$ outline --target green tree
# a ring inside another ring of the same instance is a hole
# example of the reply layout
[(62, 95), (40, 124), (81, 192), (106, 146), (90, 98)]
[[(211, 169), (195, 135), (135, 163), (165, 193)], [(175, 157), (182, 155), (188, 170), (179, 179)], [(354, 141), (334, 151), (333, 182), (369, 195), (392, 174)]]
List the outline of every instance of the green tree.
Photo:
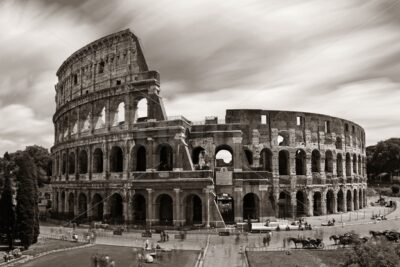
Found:
[(392, 138), (384, 141), (380, 141), (376, 146), (371, 146), (366, 148), (367, 154), (367, 170), (369, 174), (377, 174), (385, 172), (389, 173), (397, 171), (400, 169), (400, 138)]
[(37, 178), (38, 185), (41, 186), (44, 184), (48, 184), (50, 181), (48, 177), (51, 176), (52, 168), (51, 162), (52, 162), (51, 156), (48, 150), (48, 149), (42, 147), (40, 146), (35, 145), (31, 146), (27, 146), (24, 151), (29, 154), (29, 155), (33, 160), (36, 167), (36, 169), (37, 173), (35, 175)]
[(15, 210), (13, 200), (13, 193), (11, 177), (10, 166), (10, 157), (6, 151), (3, 162), (3, 172), (4, 178), (3, 176), (4, 184), (3, 189), (0, 200), (0, 233), (6, 236), (7, 242), (11, 250), (13, 247), (13, 243), (15, 231), (15, 227), (16, 219)]
[(346, 255), (346, 263), (342, 266), (352, 266), (375, 267), (393, 267), (397, 266), (400, 259), (398, 252), (399, 250), (398, 245), (394, 245), (385, 240), (382, 240), (377, 242), (373, 242), (361, 243), (352, 248)]
[(28, 153), (22, 152), (15, 153), (15, 163), (17, 167), (16, 177), (17, 179), (17, 205), (16, 209), (17, 219), (17, 231), (22, 244), (27, 249), (32, 244), (36, 242), (39, 234), (38, 205), (37, 194), (38, 196), (36, 179), (37, 171), (36, 166), (33, 160)]

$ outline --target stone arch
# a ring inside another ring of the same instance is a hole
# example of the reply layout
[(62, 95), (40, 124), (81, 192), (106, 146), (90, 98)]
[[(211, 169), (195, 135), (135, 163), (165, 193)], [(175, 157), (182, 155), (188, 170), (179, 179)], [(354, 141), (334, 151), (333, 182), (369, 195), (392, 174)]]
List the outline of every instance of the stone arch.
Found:
[(354, 189), (353, 192), (353, 202), (354, 210), (358, 210), (359, 208), (357, 204), (358, 200), (358, 194), (357, 189)]
[(233, 149), (228, 145), (224, 145), (226, 144), (218, 146), (215, 150), (215, 166), (218, 167), (229, 167), (233, 166)]
[(247, 161), (247, 165), (249, 168), (252, 164), (253, 166), (253, 155), (252, 151), (248, 149), (244, 149), (245, 156)]
[(82, 174), (86, 174), (88, 171), (88, 156), (86, 150), (81, 150), (79, 153), (79, 173)]
[(113, 172), (123, 172), (124, 164), (124, 159), (123, 150), (118, 146), (113, 146), (110, 153), (110, 171)]
[(73, 218), (74, 216), (74, 210), (75, 204), (74, 195), (71, 191), (68, 195), (68, 216), (69, 218)]
[(172, 225), (173, 223), (173, 199), (170, 195), (166, 194), (160, 194), (156, 199), (156, 205), (157, 209), (156, 210), (156, 214), (158, 215), (159, 223), (162, 225)]
[(335, 204), (334, 191), (332, 190), (328, 190), (326, 194), (326, 200), (327, 214), (331, 214), (335, 213), (335, 209), (334, 209), (336, 202)]
[(270, 149), (266, 148), (264, 148), (260, 153), (260, 158), (262, 169), (265, 171), (272, 172), (272, 165), (273, 167), (272, 161), (273, 155)]
[(82, 193), (80, 193), (78, 197), (78, 204), (79, 220), (86, 218), (87, 218), (87, 199), (86, 194)]
[(147, 162), (146, 155), (146, 150), (145, 146), (141, 145), (136, 145), (132, 151), (132, 171), (138, 171), (142, 172), (146, 171), (147, 166), (146, 165), (146, 160)]
[(363, 195), (362, 197), (363, 192), (362, 189), (359, 189), (358, 193), (359, 199), (358, 203), (359, 205), (359, 209), (362, 209), (363, 207)]
[(333, 173), (333, 155), (332, 151), (328, 150), (325, 153), (325, 172), (328, 173)]
[(352, 191), (349, 189), (348, 188), (346, 195), (346, 201), (347, 207), (347, 211), (352, 211), (353, 209)]
[(296, 215), (297, 217), (301, 217), (306, 215), (306, 207), (307, 207), (306, 203), (307, 197), (305, 193), (303, 191), (299, 190), (296, 194)]
[(282, 218), (286, 218), (290, 217), (291, 213), (290, 211), (291, 209), (291, 200), (290, 193), (286, 191), (282, 191), (281, 193), (280, 191), (278, 202), (279, 212), (278, 217)]
[(99, 112), (95, 114), (95, 117), (94, 121), (95, 121), (94, 129), (98, 129), (105, 128), (106, 126), (106, 109), (104, 105), (99, 111)]
[(296, 152), (296, 175), (305, 175), (307, 174), (306, 169), (307, 171), (306, 162), (306, 152), (302, 149), (298, 149)]
[(90, 130), (90, 126), (91, 114), (88, 108), (84, 108), (80, 110), (80, 117), (79, 128), (81, 133), (82, 133), (86, 132)]
[(321, 156), (319, 151), (315, 149), (315, 150), (312, 151), (312, 156), (311, 154), (312, 160), (312, 172), (315, 173), (319, 173), (320, 171), (320, 164)]
[(124, 219), (123, 214), (123, 200), (122, 196), (118, 193), (114, 193), (110, 198), (109, 203), (110, 218), (110, 222), (113, 224), (119, 224), (123, 223)]
[(185, 199), (185, 214), (186, 224), (189, 225), (198, 224), (202, 224), (202, 201), (200, 197), (198, 195), (194, 194), (189, 194)]
[(135, 123), (138, 122), (142, 122), (147, 121), (148, 115), (148, 102), (146, 98), (141, 98), (137, 103), (137, 108), (135, 118)]
[(145, 197), (141, 194), (135, 194), (133, 198), (133, 203), (132, 201), (133, 207), (133, 223), (136, 224), (145, 225), (146, 223), (146, 201)]
[(173, 151), (172, 147), (168, 144), (162, 144), (158, 146), (159, 164), (157, 169), (160, 171), (172, 171), (173, 169)]
[(122, 102), (119, 102), (115, 109), (113, 113), (113, 121), (112, 125), (115, 126), (117, 126), (125, 123), (125, 104), (122, 100)]
[(346, 153), (346, 176), (349, 177), (352, 175), (351, 170), (351, 157), (349, 153)]
[(353, 174), (357, 174), (357, 157), (355, 153), (353, 156)]
[(92, 197), (92, 204), (91, 208), (92, 214), (92, 219), (96, 221), (101, 221), (103, 220), (103, 216), (104, 208), (103, 199), (101, 195), (97, 193)]
[(318, 192), (314, 192), (313, 197), (313, 215), (316, 216), (321, 216), (322, 214), (322, 196), (321, 192), (317, 191)]
[(66, 153), (63, 153), (62, 156), (62, 171), (61, 169), (62, 175), (64, 175), (66, 174), (67, 158)]
[(341, 150), (342, 148), (342, 141), (341, 137), (337, 137), (336, 140), (335, 145), (336, 149)]
[(345, 202), (344, 195), (342, 189), (340, 189), (337, 194), (337, 208), (338, 212), (344, 212), (345, 210)]
[(280, 150), (278, 155), (279, 165), (279, 175), (289, 175), (290, 171), (289, 158), (289, 152), (286, 150)]
[(342, 154), (338, 153), (337, 156), (336, 162), (337, 170), (337, 176), (339, 177), (343, 177), (343, 161)]
[(103, 152), (101, 148), (96, 148), (93, 153), (93, 173), (102, 173), (103, 171)]
[(361, 175), (362, 175), (362, 162), (360, 154), (358, 157), (358, 174)]
[(196, 168), (197, 169), (202, 169), (203, 166), (205, 166), (205, 159), (206, 151), (203, 147), (199, 146), (197, 147), (195, 147), (192, 151), (192, 161)]
[(74, 174), (75, 172), (75, 154), (74, 152), (70, 152), (68, 158), (68, 174)]
[(247, 193), (243, 198), (243, 219), (253, 219), (258, 220), (259, 218), (259, 198), (256, 194), (252, 193)]

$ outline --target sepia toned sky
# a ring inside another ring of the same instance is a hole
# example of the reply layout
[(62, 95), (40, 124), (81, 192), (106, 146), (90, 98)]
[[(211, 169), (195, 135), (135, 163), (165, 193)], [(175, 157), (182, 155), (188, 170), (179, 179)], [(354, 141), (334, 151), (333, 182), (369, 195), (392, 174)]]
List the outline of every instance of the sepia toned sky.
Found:
[(219, 1), (211, 0), (170, 1), (162, 0), (37, 0), (33, 1), (13, 0), (1, 0), (0, 7), (0, 153), (22, 149), (27, 145), (36, 144), (50, 148), (54, 142), (52, 119), (55, 108), (55, 96), (56, 70), (69, 55), (91, 41), (119, 30), (130, 28), (140, 39), (149, 67), (161, 73), (161, 88), (168, 116), (183, 115), (192, 121), (203, 120), (205, 116), (216, 115), (223, 118), (225, 109), (238, 108), (283, 109), (322, 113), (351, 120), (365, 127), (368, 146), (380, 140), (400, 135), (400, 1), (394, 0), (258, 0)]

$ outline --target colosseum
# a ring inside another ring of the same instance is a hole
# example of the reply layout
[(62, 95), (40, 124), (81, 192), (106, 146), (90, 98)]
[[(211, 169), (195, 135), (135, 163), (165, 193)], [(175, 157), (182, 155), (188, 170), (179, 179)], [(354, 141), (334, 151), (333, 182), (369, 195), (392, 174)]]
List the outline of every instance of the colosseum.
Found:
[(302, 112), (253, 109), (227, 109), (224, 120), (207, 116), (203, 122), (193, 122), (182, 116), (168, 117), (160, 93), (160, 77), (158, 72), (149, 69), (137, 37), (128, 29), (106, 36), (87, 45), (74, 53), (62, 63), (57, 72), (58, 82), (55, 86), (56, 94), (56, 111), (53, 118), (55, 130), (55, 143), (51, 150), (54, 170), (52, 179), (54, 214), (57, 218), (84, 221), (102, 221), (115, 224), (144, 225), (168, 225), (175, 227), (186, 225), (205, 227), (242, 222), (247, 219), (263, 221), (267, 219), (315, 216), (357, 210), (367, 205), (366, 197), (365, 136), (364, 129), (352, 121), (319, 114)]

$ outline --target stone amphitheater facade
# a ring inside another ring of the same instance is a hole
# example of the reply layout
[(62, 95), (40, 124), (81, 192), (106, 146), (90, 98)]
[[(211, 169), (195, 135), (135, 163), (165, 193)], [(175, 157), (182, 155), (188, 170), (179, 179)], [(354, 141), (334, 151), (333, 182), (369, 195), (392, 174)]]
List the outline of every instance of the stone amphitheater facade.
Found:
[(77, 51), (64, 61), (57, 72), (58, 82), (55, 87), (56, 93), (56, 111), (53, 118), (55, 130), (55, 143), (51, 151), (53, 159), (53, 214), (58, 218), (144, 225), (193, 225), (210, 226), (225, 223), (241, 222), (249, 218), (262, 221), (272, 217), (296, 217), (321, 215), (357, 210), (366, 206), (366, 169), (365, 134), (363, 128), (349, 120), (313, 113), (271, 110), (227, 110), (224, 122), (215, 117), (208, 117), (202, 122), (193, 122), (183, 117), (167, 117), (160, 92), (160, 77), (157, 71), (149, 70), (137, 37), (128, 29), (96, 40)]

